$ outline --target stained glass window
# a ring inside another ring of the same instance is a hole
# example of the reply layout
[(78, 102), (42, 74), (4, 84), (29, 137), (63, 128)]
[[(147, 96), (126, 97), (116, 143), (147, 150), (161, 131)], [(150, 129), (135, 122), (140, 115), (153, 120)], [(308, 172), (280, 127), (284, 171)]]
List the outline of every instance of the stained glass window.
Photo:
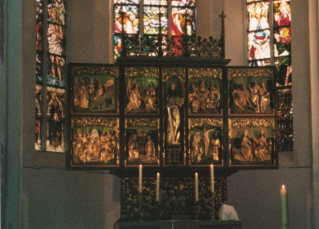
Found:
[(280, 151), (289, 151), (293, 150), (293, 124), (292, 120), (293, 116), (292, 87), (292, 76), (291, 53), (291, 13), (290, 0), (247, 0), (248, 26), (248, 64), (251, 66), (258, 66), (275, 65), (277, 72), (276, 78), (277, 94), (277, 110), (279, 125), (277, 128), (278, 132), (278, 143)]
[(43, 110), (42, 101), (43, 67), (43, 1), (41, 0), (36, 0), (36, 61), (35, 59), (36, 65), (36, 77), (35, 100), (35, 149), (37, 150), (41, 150), (42, 148), (42, 138), (41, 134), (42, 118), (42, 108)]
[(183, 46), (182, 41), (183, 37), (187, 36), (191, 36), (195, 37), (195, 0), (122, 0), (114, 0), (114, 46), (115, 58), (127, 55), (126, 51), (124, 47), (128, 47), (132, 48), (137, 42), (141, 42), (139, 46), (144, 50), (138, 50), (146, 53), (150, 56), (164, 56), (167, 54), (166, 49), (170, 39), (174, 42)]
[(250, 66), (263, 66), (270, 65), (270, 38), (269, 15), (269, 1), (253, 1), (249, 0), (247, 5), (248, 17), (248, 60)]
[(291, 58), (291, 29), (290, 25), (291, 21), (291, 14), (290, 1), (275, 0), (274, 3), (274, 35), (273, 33), (274, 39), (274, 62), (276, 67), (278, 71), (277, 84), (279, 86), (283, 86), (281, 85), (287, 86), (292, 84), (291, 73), (292, 73)]
[(65, 8), (63, 0), (49, 0), (47, 5), (48, 11), (48, 19), (47, 17), (48, 23), (47, 33), (48, 53), (48, 85), (57, 86), (65, 86), (65, 25)]
[(43, 5), (42, 0), (36, 0), (36, 77), (37, 83), (41, 83), (43, 79)]
[(125, 36), (127, 35), (131, 36), (135, 36), (139, 34), (139, 8), (140, 10), (139, 0), (114, 0), (114, 45), (115, 57), (119, 57), (121, 55), (122, 51), (122, 44)]
[[(65, 152), (64, 138), (65, 124), (65, 107), (66, 67), (66, 48), (65, 37), (66, 23), (65, 16), (66, 12), (65, 7), (65, 0), (36, 0), (36, 80), (35, 104), (36, 109), (35, 126), (35, 150), (44, 150), (54, 152)], [(47, 11), (43, 14), (44, 4)]]

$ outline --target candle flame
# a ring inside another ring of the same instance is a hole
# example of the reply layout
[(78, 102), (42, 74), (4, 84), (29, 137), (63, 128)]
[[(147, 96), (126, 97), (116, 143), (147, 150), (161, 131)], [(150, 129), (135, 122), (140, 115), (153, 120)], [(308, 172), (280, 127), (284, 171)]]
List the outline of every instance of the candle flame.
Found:
[(285, 185), (282, 185), (282, 189), (285, 189)]

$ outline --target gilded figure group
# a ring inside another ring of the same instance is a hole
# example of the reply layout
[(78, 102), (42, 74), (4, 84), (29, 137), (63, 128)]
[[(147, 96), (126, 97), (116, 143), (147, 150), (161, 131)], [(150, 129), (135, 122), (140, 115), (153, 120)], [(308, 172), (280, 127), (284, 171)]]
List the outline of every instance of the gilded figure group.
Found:
[(235, 161), (246, 162), (253, 162), (260, 161), (258, 162), (266, 161), (270, 161), (272, 158), (273, 149), (272, 140), (266, 138), (264, 129), (260, 129), (258, 138), (252, 137), (250, 138), (248, 135), (248, 131), (249, 130), (245, 129), (242, 132), (242, 137), (240, 141), (240, 147), (233, 145), (231, 150), (232, 156)]
[(235, 85), (231, 93), (232, 97), (232, 107), (233, 113), (257, 113), (255, 114), (262, 113), (271, 113), (271, 95), (266, 86), (264, 82), (259, 84), (257, 80), (255, 80), (246, 87), (241, 84), (239, 85)]
[(115, 81), (112, 77), (104, 80), (80, 76), (74, 78), (74, 92), (73, 101), (75, 109), (81, 109), (85, 111), (91, 112), (114, 111), (116, 108), (116, 99), (115, 94), (116, 90), (115, 85)]
[(190, 83), (189, 88), (189, 94), (188, 98), (190, 107), (190, 111), (192, 114), (207, 113), (217, 113), (218, 110), (220, 106), (220, 85), (215, 83), (214, 81), (211, 81), (209, 86), (208, 87), (206, 81), (202, 80), (198, 82), (194, 81)]
[(77, 129), (73, 137), (73, 145), (72, 143), (73, 151), (73, 161), (77, 162), (86, 163), (103, 163), (105, 164), (110, 163), (111, 160), (115, 159), (118, 146), (117, 147), (118, 141), (114, 130), (108, 130), (102, 131), (95, 129), (86, 129), (86, 131), (81, 129)]

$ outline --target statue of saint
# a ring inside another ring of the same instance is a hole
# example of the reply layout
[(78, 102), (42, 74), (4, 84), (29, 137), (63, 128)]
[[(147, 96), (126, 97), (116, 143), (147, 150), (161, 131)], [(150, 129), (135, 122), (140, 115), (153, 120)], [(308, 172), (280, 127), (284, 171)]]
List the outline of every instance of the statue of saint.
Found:
[(178, 93), (176, 86), (176, 84), (172, 83), (169, 87), (167, 93), (167, 98), (166, 96), (167, 104), (166, 102), (168, 116), (167, 123), (168, 121), (167, 130), (166, 128), (167, 136), (167, 143), (170, 144), (180, 144), (180, 126), (181, 122), (180, 111), (181, 106), (184, 104), (184, 100)]

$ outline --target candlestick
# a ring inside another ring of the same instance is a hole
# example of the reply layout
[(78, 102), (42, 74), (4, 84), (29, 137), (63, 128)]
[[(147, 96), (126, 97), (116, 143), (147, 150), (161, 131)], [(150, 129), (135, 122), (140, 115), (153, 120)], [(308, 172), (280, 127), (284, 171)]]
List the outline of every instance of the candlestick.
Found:
[(212, 220), (216, 219), (215, 218), (215, 214), (214, 209), (215, 208), (214, 195), (215, 190), (214, 189), (214, 167), (212, 163), (210, 166), (210, 172), (211, 182), (211, 186), (212, 202)]
[(211, 183), (211, 192), (214, 193), (214, 168), (213, 164), (210, 165), (210, 169)]
[(282, 188), (280, 190), (281, 203), (282, 217), (282, 229), (288, 229), (288, 220), (287, 203), (287, 188), (286, 190), (285, 185), (282, 185)]
[(139, 168), (139, 193), (142, 193), (142, 166), (140, 163)]
[(195, 201), (198, 201), (198, 174), (196, 171), (195, 176)]
[(160, 174), (158, 171), (157, 175), (156, 190), (156, 201), (159, 201), (159, 197), (160, 183)]

